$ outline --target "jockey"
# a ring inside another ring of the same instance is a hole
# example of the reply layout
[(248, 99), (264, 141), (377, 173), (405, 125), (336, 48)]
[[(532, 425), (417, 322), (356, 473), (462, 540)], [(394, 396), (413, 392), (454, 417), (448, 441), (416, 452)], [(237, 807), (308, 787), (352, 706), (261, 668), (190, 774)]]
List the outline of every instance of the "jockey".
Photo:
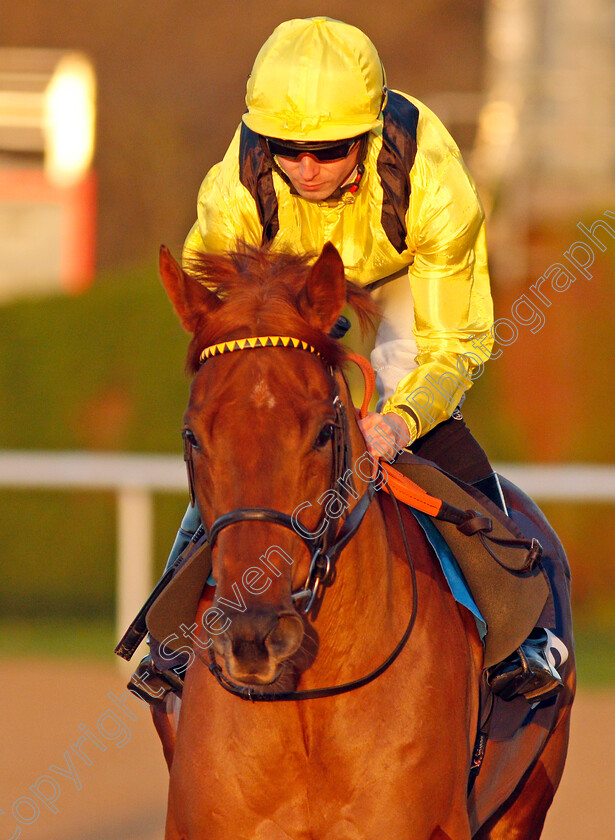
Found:
[[(466, 483), (474, 485), (506, 512), (499, 481), (486, 455), (465, 424), (458, 406), (491, 354), (493, 313), (487, 264), (484, 216), (477, 190), (453, 140), (438, 118), (414, 97), (387, 89), (382, 63), (372, 43), (358, 28), (324, 17), (282, 22), (260, 50), (247, 84), (247, 110), (223, 160), (209, 171), (198, 193), (198, 218), (185, 240), (184, 265), (189, 267), (191, 254), (233, 251), (238, 239), (279, 252), (315, 253), (330, 240), (341, 254), (349, 278), (373, 292), (383, 313), (371, 358), (380, 398), (376, 411), (359, 422), (371, 454), (391, 459), (406, 446)], [(543, 684), (547, 693), (560, 678), (550, 651), (552, 634), (537, 634), (509, 658), (491, 669), (491, 682), (504, 697), (517, 677), (523, 656), (532, 670), (532, 698)], [(196, 508), (189, 507), (173, 547), (169, 564), (179, 555), (200, 523)]]

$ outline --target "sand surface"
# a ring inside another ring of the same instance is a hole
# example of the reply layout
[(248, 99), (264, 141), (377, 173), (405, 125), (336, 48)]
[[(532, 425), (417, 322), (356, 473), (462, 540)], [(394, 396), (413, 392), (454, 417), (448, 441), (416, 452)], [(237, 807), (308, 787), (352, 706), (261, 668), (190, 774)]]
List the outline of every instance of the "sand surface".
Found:
[[(123, 697), (125, 678), (111, 665), (38, 661), (3, 660), (0, 664), (5, 687), (3, 709), (3, 745), (0, 769), (0, 840), (163, 840), (167, 773), (158, 741), (147, 709), (129, 695)], [(574, 710), (569, 758), (563, 780), (547, 820), (542, 840), (615, 840), (615, 817), (611, 803), (615, 794), (615, 690), (580, 690)], [(13, 808), (21, 819), (21, 836), (18, 832)]]

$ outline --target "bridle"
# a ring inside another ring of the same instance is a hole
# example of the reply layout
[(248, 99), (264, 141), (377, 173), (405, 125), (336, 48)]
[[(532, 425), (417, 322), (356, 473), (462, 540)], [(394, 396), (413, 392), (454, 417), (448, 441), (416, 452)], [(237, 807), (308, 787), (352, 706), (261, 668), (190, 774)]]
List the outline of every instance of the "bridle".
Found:
[[(212, 549), (222, 530), (232, 525), (248, 521), (273, 523), (292, 531), (303, 540), (310, 553), (310, 567), (304, 586), (292, 595), (294, 601), (305, 601), (303, 612), (307, 614), (315, 604), (318, 596), (322, 597), (322, 589), (332, 578), (336, 558), (356, 532), (375, 494), (378, 483), (378, 472), (369, 480), (362, 497), (356, 492), (350, 463), (348, 419), (339, 392), (338, 383), (331, 368), (326, 365), (332, 386), (332, 401), (335, 417), (331, 441), (333, 453), (331, 478), (330, 483), (339, 497), (341, 509), (349, 510), (349, 496), (359, 500), (338, 528), (338, 522), (341, 517), (327, 517), (324, 510), (314, 530), (310, 530), (299, 522), (296, 517), (265, 507), (239, 508), (219, 516), (208, 529), (203, 525), (203, 532)], [(289, 347), (306, 351), (318, 356), (317, 351), (305, 341), (285, 336), (247, 338), (213, 345), (202, 351), (200, 358), (201, 365), (210, 358), (231, 352), (264, 347)], [(193, 446), (189, 436), (184, 433), (184, 459), (187, 465), (191, 501), (194, 505), (194, 481)]]
[[(357, 531), (375, 495), (380, 478), (378, 465), (360, 497), (356, 490), (350, 462), (348, 418), (340, 395), (338, 381), (333, 370), (311, 345), (300, 339), (289, 336), (260, 336), (222, 342), (205, 348), (200, 355), (201, 366), (209, 359), (228, 353), (268, 347), (283, 347), (310, 352), (318, 357), (325, 365), (331, 383), (332, 403), (335, 415), (331, 440), (333, 457), (330, 483), (339, 498), (341, 511), (348, 511), (340, 525), (338, 521), (342, 516), (328, 518), (324, 509), (316, 527), (311, 531), (287, 513), (264, 507), (238, 508), (217, 517), (208, 529), (202, 524), (203, 533), (212, 549), (222, 529), (246, 521), (272, 523), (291, 530), (303, 540), (311, 556), (307, 578), (302, 588), (292, 593), (293, 602), (305, 601), (303, 612), (307, 614), (320, 603), (326, 586), (333, 581), (337, 557)], [(310, 699), (344, 693), (367, 683), (379, 676), (398, 656), (410, 635), (416, 617), (417, 603), (416, 577), (397, 503), (393, 498), (413, 579), (413, 609), (407, 629), (399, 643), (382, 665), (365, 677), (342, 685), (319, 689), (260, 694), (251, 687), (238, 685), (225, 677), (211, 648), (209, 668), (225, 689), (244, 699), (264, 701)], [(195, 504), (195, 476), (193, 458), (193, 444), (189, 435), (184, 431), (184, 459), (186, 463), (191, 502)], [(350, 511), (349, 496), (358, 501)]]

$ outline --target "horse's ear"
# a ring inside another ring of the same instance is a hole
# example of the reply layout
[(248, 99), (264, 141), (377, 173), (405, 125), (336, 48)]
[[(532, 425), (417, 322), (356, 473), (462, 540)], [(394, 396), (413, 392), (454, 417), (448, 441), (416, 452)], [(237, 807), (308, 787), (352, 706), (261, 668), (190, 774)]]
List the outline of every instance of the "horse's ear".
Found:
[(324, 247), (319, 257), (313, 266), (306, 285), (305, 292), (308, 306), (307, 319), (313, 326), (328, 332), (336, 321), (346, 302), (346, 282), (343, 263), (341, 258), (333, 243), (327, 242)]
[(197, 281), (186, 275), (167, 247), (163, 245), (160, 249), (159, 260), (159, 273), (164, 286), (183, 327), (189, 332), (194, 334), (203, 317), (207, 315), (218, 306), (219, 300), (215, 294)]

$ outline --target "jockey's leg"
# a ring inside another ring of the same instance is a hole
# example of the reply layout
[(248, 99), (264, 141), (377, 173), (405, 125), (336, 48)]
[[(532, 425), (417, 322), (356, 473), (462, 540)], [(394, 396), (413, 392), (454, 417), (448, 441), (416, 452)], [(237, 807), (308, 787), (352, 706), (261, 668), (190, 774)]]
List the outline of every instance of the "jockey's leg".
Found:
[(165, 574), (175, 561), (188, 545), (197, 530), (201, 524), (201, 521), (197, 506), (189, 504), (180, 525), (170, 552), (165, 569)]
[[(551, 632), (537, 627), (519, 648), (503, 661), (489, 668), (487, 672), (487, 680), (493, 691), (507, 700), (522, 694), (531, 702), (549, 699), (562, 687), (562, 681), (558, 669), (567, 660), (568, 652), (564, 643)], [(478, 489), (506, 513), (506, 506), (498, 478), (486, 454), (466, 425), (458, 407), (451, 417), (420, 438), (411, 447), (413, 454), (432, 461), (451, 475)]]
[(458, 407), (449, 419), (441, 423), (414, 443), (411, 448), (413, 454), (434, 462), (451, 475), (476, 487), (506, 513), (506, 507), (497, 475), (493, 469), (485, 452), (473, 436), (465, 423), (461, 412)]
[[(148, 637), (150, 652), (141, 661), (130, 679), (129, 688), (139, 696), (155, 707), (166, 701), (166, 697), (170, 691), (181, 694), (184, 668), (181, 655), (176, 662), (170, 662), (168, 668), (156, 667), (154, 658), (160, 643)], [(200, 516), (196, 505), (189, 504), (181, 523), (170, 552), (163, 575), (173, 566), (180, 555), (187, 547), (201, 524)]]
[(475, 487), (500, 508), (504, 513), (508, 513), (506, 504), (503, 493), (497, 473), (492, 472), (484, 478), (477, 481), (473, 482), (473, 486)]

